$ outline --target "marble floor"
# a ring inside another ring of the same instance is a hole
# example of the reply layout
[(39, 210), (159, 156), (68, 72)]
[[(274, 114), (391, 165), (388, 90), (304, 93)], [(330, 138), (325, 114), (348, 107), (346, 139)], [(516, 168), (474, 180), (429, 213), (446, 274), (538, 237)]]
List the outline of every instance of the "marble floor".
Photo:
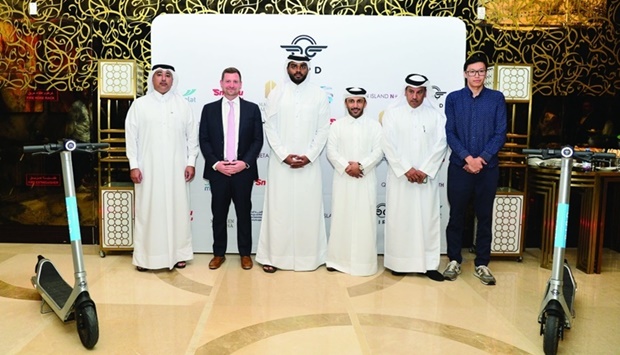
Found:
[[(96, 303), (100, 330), (99, 341), (91, 352), (81, 346), (74, 322), (64, 323), (52, 313), (40, 314), (41, 299), (30, 283), (37, 255), (42, 254), (51, 259), (61, 274), (72, 284), (72, 262), (69, 245), (1, 244), (0, 249), (0, 354), (77, 354), (81, 353), (128, 354), (542, 354), (542, 343), (537, 318), (549, 271), (538, 266), (539, 249), (526, 250), (523, 263), (512, 260), (493, 260), (490, 267), (497, 279), (497, 286), (484, 286), (473, 275), (473, 256), (464, 250), (463, 274), (455, 281), (438, 283), (419, 275), (395, 276), (381, 268), (373, 277), (356, 277), (320, 268), (313, 272), (278, 271), (274, 274), (265, 274), (257, 265), (250, 271), (241, 270), (238, 256), (229, 254), (222, 268), (214, 271), (207, 269), (211, 254), (197, 254), (184, 270), (136, 272), (129, 253), (109, 253), (104, 259), (99, 256), (98, 246), (84, 246), (90, 293)], [(618, 354), (620, 347), (620, 253), (605, 249), (603, 273), (589, 275), (574, 269), (578, 289), (575, 303), (576, 317), (559, 346), (559, 354)], [(574, 266), (575, 250), (568, 250), (568, 258)], [(448, 259), (442, 257), (442, 269)]]

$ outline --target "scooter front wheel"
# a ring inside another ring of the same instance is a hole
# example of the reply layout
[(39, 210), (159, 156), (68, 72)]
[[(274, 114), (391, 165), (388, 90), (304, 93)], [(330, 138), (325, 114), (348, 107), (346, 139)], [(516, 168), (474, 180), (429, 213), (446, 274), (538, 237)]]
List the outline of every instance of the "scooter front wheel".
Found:
[(546, 355), (553, 355), (557, 354), (558, 345), (560, 334), (560, 323), (561, 319), (558, 315), (547, 313), (544, 328), (543, 348)]
[(83, 345), (88, 349), (92, 349), (98, 341), (99, 335), (99, 331), (97, 315), (94, 305), (90, 304), (87, 301), (86, 304), (77, 305), (75, 311), (75, 316), (78, 334)]

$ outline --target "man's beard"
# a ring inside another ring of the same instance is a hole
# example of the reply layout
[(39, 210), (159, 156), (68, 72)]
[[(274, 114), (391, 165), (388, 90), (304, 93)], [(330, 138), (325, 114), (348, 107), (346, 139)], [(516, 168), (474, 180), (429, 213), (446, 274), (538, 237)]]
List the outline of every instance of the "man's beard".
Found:
[(352, 110), (348, 109), (349, 115), (354, 118), (358, 118), (362, 116), (360, 115), (363, 115), (363, 109), (360, 109), (358, 114), (357, 116), (353, 114)]
[(295, 78), (295, 75), (289, 73), (289, 78), (290, 76), (291, 81), (297, 85), (301, 84), (306, 79), (307, 75), (307, 74), (300, 79)]
[(421, 106), (422, 102), (420, 101), (410, 101), (408, 102), (411, 108), (417, 108)]

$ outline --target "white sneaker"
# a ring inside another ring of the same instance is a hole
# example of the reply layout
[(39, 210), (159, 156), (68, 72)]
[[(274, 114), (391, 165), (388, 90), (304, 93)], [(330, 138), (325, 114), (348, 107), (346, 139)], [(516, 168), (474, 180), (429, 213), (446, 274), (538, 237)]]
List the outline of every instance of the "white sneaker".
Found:
[(449, 262), (444, 271), (443, 274), (444, 279), (451, 281), (454, 281), (461, 272), (461, 265), (457, 262), (454, 260)]
[(487, 266), (481, 265), (482, 266), (477, 266), (475, 269), (474, 275), (481, 280), (482, 283), (486, 285), (495, 285), (496, 281), (490, 270)]

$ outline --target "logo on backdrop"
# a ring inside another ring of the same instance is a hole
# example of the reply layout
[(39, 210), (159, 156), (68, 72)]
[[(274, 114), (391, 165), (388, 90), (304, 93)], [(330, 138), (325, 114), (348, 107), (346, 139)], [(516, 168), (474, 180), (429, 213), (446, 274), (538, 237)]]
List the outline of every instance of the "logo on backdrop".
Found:
[(252, 210), (251, 213), (251, 219), (252, 221), (261, 222), (262, 220), (263, 211), (258, 211)]
[[(220, 89), (215, 88), (213, 89), (212, 89), (214, 97), (215, 96), (224, 96), (224, 91), (223, 91)], [(243, 90), (240, 90), (239, 92), (239, 96), (242, 97), (244, 93)]]
[[(445, 96), (446, 92), (441, 90), (438, 86), (432, 85), (432, 90), (436, 91), (435, 92), (434, 96), (438, 101), (444, 94)], [(439, 103), (439, 107), (442, 108), (444, 107), (444, 104), (440, 102)]]
[(259, 179), (255, 180), (255, 185), (258, 186), (265, 186), (267, 182), (267, 181), (262, 179)]
[(315, 40), (309, 35), (302, 34), (294, 38), (290, 45), (281, 45), (280, 47), (284, 49), (292, 54), (304, 55), (311, 59), (318, 53), (328, 47), (325, 45), (317, 45)]
[(328, 86), (324, 85), (322, 85), (321, 88), (327, 93), (328, 101), (331, 104), (333, 102), (334, 98), (334, 94), (331, 92), (332, 88)]
[[(228, 228), (234, 228), (235, 226), (235, 219), (228, 218), (226, 221), (227, 227)], [(210, 219), (211, 225), (213, 225), (213, 218)]]
[(436, 99), (440, 99), (442, 96), (446, 94), (446, 92), (441, 90), (438, 86), (432, 85), (432, 89), (436, 91), (435, 92), (434, 96)]
[(396, 99), (398, 96), (398, 94), (394, 93), (370, 93), (366, 96), (368, 100), (369, 99), (389, 99), (387, 100)]
[[(308, 35), (303, 34), (299, 35), (293, 39), (290, 45), (281, 45), (280, 47), (284, 49), (291, 54), (295, 55), (299, 55), (306, 56), (311, 59), (317, 54), (321, 52), (329, 46), (325, 45), (317, 45), (317, 42), (312, 37)], [(321, 71), (320, 67), (316, 66), (314, 69), (315, 74), (319, 74)]]
[(378, 217), (378, 224), (385, 224), (386, 204), (384, 203), (378, 203), (376, 209), (376, 213)]
[(195, 103), (196, 101), (196, 97), (193, 95), (196, 91), (196, 89), (188, 89), (183, 95), (184, 98), (190, 103)]

